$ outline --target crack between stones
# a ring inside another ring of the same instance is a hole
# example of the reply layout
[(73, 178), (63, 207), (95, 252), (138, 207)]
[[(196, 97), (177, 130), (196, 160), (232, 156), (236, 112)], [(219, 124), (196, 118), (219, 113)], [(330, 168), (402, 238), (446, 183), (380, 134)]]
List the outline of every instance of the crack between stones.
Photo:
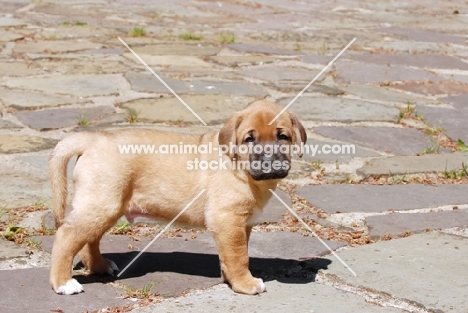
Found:
[(319, 272), (317, 274), (315, 282), (321, 284), (331, 286), (339, 290), (357, 295), (363, 298), (368, 303), (385, 307), (391, 307), (401, 309), (408, 312), (417, 313), (443, 313), (443, 310), (428, 308), (422, 304), (416, 301), (404, 298), (396, 297), (388, 293), (371, 288), (359, 285), (354, 285), (346, 282), (334, 274), (330, 274)]

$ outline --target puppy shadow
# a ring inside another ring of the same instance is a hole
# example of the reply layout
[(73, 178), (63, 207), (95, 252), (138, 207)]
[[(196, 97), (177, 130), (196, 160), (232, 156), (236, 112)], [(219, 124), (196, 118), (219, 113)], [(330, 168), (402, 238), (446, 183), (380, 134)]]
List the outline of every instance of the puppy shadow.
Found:
[[(145, 252), (129, 267), (118, 277), (119, 272), (115, 272), (114, 276), (106, 275), (90, 275), (90, 276), (78, 275), (74, 277), (82, 284), (98, 282), (104, 283), (117, 281), (125, 279), (141, 277), (147, 275), (149, 280), (152, 273), (163, 273), (167, 274), (176, 273), (191, 276), (197, 276), (209, 278), (221, 278), (219, 260), (218, 255), (187, 252), (169, 252), (165, 253)], [(268, 258), (250, 257), (250, 263), (249, 267), (253, 276), (261, 278), (266, 282), (274, 280), (285, 283), (303, 284), (314, 282), (317, 272), (322, 269), (327, 269), (331, 261), (324, 258), (314, 258), (303, 260), (299, 260), (275, 258)], [(126, 252), (124, 253), (111, 253), (103, 254), (104, 257), (115, 262), (121, 271), (137, 256), (138, 252)], [(80, 268), (79, 263), (76, 268)]]

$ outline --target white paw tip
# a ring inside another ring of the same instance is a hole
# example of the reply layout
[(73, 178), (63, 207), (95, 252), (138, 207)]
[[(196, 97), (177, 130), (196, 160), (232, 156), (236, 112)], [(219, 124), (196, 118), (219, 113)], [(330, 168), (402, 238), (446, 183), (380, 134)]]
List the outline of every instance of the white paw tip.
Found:
[(56, 293), (59, 294), (66, 295), (70, 295), (83, 292), (84, 291), (82, 285), (75, 280), (76, 279), (72, 279), (68, 281), (63, 285), (57, 288)]
[(264, 281), (260, 279), (259, 286), (260, 291), (258, 292), (260, 293), (264, 292), (266, 290), (266, 286), (264, 282), (262, 282)]

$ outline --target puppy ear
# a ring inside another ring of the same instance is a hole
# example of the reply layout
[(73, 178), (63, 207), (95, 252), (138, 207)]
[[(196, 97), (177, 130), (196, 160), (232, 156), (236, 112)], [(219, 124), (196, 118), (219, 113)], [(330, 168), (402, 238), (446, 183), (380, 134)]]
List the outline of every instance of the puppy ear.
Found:
[(231, 159), (235, 157), (236, 154), (235, 151), (231, 151), (230, 146), (231, 145), (237, 146), (237, 131), (239, 126), (243, 119), (240, 114), (235, 114), (225, 123), (223, 127), (219, 132), (218, 137), (218, 141), (219, 145), (226, 146), (228, 147), (228, 152), (226, 153)]
[[(293, 140), (294, 144), (302, 148), (302, 144), (305, 144), (307, 140), (307, 135), (304, 127), (303, 126), (299, 121), (295, 115), (290, 112), (289, 111), (289, 115), (292, 123), (294, 136)], [(303, 152), (301, 148), (297, 154), (301, 159), (303, 155)]]

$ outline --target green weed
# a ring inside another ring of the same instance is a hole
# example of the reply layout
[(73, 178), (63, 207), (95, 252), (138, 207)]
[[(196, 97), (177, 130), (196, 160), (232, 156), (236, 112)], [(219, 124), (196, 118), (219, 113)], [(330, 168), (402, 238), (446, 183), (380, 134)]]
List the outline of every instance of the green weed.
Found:
[(188, 32), (190, 33), (184, 33), (181, 35), (179, 36), (183, 39), (186, 40), (199, 41), (203, 39), (203, 37), (199, 35), (195, 35), (195, 34)]
[(235, 35), (231, 33), (227, 33), (225, 34), (220, 34), (218, 37), (218, 41), (221, 43), (234, 43), (235, 41)]
[(86, 126), (91, 124), (90, 120), (87, 118), (86, 114), (82, 113), (76, 119), (77, 124), (80, 126)]
[(132, 35), (130, 36), (137, 37), (142, 37), (146, 35), (146, 32), (145, 28), (141, 27), (136, 27), (132, 29), (130, 33)]

